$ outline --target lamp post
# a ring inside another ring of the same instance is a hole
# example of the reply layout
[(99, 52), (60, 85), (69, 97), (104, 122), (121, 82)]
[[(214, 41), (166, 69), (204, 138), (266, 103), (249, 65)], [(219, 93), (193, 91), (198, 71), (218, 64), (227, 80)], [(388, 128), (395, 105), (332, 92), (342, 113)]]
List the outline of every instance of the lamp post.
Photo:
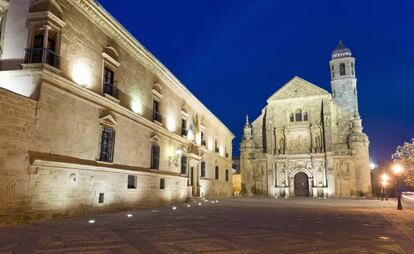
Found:
[(403, 167), (401, 165), (397, 164), (395, 164), (392, 169), (395, 175), (396, 175), (397, 187), (398, 207), (397, 205), (397, 209), (399, 210), (403, 210), (401, 201), (401, 197), (400, 180), (401, 180), (400, 177), (401, 176), (403, 171)]
[(386, 189), (386, 188), (388, 184), (389, 177), (388, 175), (384, 173), (385, 174), (381, 175), (381, 181), (382, 179), (381, 184), (382, 185), (381, 192), (381, 201), (384, 201), (384, 196), (387, 201), (388, 199)]

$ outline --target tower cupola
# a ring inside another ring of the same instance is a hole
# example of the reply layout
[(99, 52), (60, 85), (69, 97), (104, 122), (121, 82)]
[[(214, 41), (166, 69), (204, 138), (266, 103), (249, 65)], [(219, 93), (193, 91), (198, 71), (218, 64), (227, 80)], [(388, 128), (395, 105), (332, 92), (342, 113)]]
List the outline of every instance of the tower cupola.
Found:
[(344, 45), (342, 41), (339, 41), (336, 48), (332, 52), (330, 63), (331, 81), (332, 92), (333, 98), (337, 105), (343, 110), (349, 112), (351, 117), (356, 113), (358, 113), (357, 84), (356, 74), (355, 67), (355, 58), (354, 58), (351, 50)]

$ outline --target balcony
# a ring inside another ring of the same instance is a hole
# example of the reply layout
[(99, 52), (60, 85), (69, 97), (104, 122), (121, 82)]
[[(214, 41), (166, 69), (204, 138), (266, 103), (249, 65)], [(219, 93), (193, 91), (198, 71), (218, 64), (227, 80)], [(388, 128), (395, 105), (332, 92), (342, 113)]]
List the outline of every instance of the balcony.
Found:
[(47, 64), (56, 68), (59, 68), (60, 60), (60, 55), (53, 51), (49, 49), (45, 48), (26, 48), (25, 51), (25, 56), (24, 63), (27, 64), (31, 64), (38, 63)]
[(162, 123), (162, 117), (161, 113), (157, 112), (154, 111), (153, 114), (153, 121), (155, 121), (161, 123)]
[(105, 82), (107, 83), (104, 83), (104, 94), (107, 94), (113, 97), (114, 98), (119, 99), (119, 89), (113, 84), (109, 83)]

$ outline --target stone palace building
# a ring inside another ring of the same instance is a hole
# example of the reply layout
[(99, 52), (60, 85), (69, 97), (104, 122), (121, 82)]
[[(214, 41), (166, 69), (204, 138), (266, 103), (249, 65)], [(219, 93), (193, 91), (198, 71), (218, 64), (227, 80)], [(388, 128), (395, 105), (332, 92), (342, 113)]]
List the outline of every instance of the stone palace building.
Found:
[(359, 197), (371, 195), (371, 184), (369, 164), (369, 143), (367, 135), (363, 133), (360, 115), (358, 109), (355, 62), (350, 50), (340, 42), (332, 54), (330, 67), (332, 94), (317, 86), (296, 76), (273, 94), (267, 101), (267, 105), (262, 111), (261, 115), (251, 123), (246, 119), (243, 138), (240, 149), (241, 157), (242, 193), (249, 195), (265, 195), (279, 197), (304, 196), (317, 197)]
[(202, 104), (181, 82), (94, 0), (0, 0), (1, 25), (0, 94), (0, 224), (11, 223), (124, 209), (184, 201), (195, 196), (210, 197), (226, 197), (232, 195), (232, 140), (234, 136), (229, 129)]

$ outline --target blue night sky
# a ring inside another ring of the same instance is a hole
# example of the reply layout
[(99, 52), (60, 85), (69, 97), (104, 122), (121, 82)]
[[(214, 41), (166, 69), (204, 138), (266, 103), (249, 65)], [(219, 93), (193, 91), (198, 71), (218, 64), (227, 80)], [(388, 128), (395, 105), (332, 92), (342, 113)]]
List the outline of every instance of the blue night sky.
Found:
[(360, 111), (365, 129), (371, 140), (371, 157), (376, 163), (388, 158), (398, 145), (414, 137), (414, 0), (381, 1), (359, 0), (338, 1), (326, 0), (311, 1), (245, 0), (187, 0), (173, 1), (99, 0), (101, 4), (168, 68), (217, 116), (237, 135), (233, 143), (234, 151), (237, 155), (246, 112), (254, 119), (259, 115), (268, 97), (295, 75), (299, 76), (330, 91), (330, 76), (328, 64), (331, 52), (341, 38), (356, 58)]

